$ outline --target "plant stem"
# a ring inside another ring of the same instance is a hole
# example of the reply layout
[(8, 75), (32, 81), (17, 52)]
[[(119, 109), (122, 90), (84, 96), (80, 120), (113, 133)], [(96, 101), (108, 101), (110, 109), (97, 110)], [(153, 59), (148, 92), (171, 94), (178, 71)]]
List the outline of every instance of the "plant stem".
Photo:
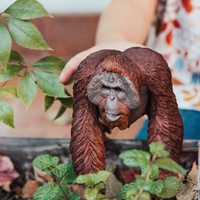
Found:
[(56, 182), (61, 190), (64, 196), (64, 198), (65, 200), (69, 200), (62, 187), (61, 186), (60, 182), (56, 177), (55, 175), (54, 175)]
[[(150, 168), (148, 172), (145, 180), (145, 185), (148, 180), (151, 174), (151, 172), (153, 168), (153, 164), (152, 165), (151, 164)], [(141, 187), (138, 193), (134, 199), (134, 200), (138, 200), (143, 191), (143, 187)], [(153, 163), (155, 162), (156, 157), (154, 156), (153, 155), (152, 162)]]
[(2, 88), (5, 86), (8, 81), (5, 81), (1, 87)]

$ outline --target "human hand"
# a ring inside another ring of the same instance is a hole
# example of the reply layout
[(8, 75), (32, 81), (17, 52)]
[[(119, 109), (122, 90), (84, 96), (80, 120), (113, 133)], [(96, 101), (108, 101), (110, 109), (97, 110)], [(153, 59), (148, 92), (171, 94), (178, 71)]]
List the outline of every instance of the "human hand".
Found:
[(67, 83), (76, 72), (77, 69), (81, 62), (89, 55), (94, 52), (104, 49), (113, 49), (121, 51), (123, 51), (131, 47), (137, 46), (144, 47), (142, 45), (130, 42), (124, 41), (109, 41), (111, 42), (107, 42), (99, 44), (93, 47), (78, 54), (73, 57), (68, 61), (63, 70), (59, 78), (59, 81), (62, 83)]

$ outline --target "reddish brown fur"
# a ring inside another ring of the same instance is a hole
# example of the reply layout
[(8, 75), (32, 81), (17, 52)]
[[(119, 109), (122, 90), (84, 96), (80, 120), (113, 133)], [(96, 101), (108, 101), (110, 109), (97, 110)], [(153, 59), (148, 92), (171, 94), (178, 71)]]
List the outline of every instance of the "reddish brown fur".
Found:
[(90, 102), (87, 97), (87, 85), (93, 77), (104, 71), (115, 72), (127, 77), (132, 81), (139, 90), (143, 85), (148, 87), (149, 98), (145, 112), (149, 118), (148, 139), (149, 143), (154, 142), (161, 142), (165, 144), (167, 149), (170, 153), (170, 157), (179, 163), (179, 160), (182, 146), (183, 132), (183, 126), (181, 117), (179, 112), (174, 94), (172, 90), (171, 75), (169, 68), (162, 56), (156, 52), (149, 49), (136, 47), (122, 52), (111, 50), (103, 50), (92, 54), (85, 59), (80, 65), (76, 75), (74, 87), (74, 109), (72, 127), (72, 135), (70, 149), (75, 170), (78, 175), (81, 174), (96, 173), (100, 170), (105, 169), (104, 131), (105, 127), (99, 120), (99, 114), (98, 107)]
[(121, 130), (125, 130), (124, 129), (128, 128), (129, 124), (129, 120), (130, 116), (131, 113), (129, 109), (125, 104), (126, 103), (124, 103), (120, 101), (121, 113), (120, 118), (116, 121), (112, 122), (106, 117), (106, 113), (104, 107), (105, 109), (105, 105), (108, 97), (104, 97), (106, 98), (103, 98), (99, 104), (100, 117), (105, 125), (109, 127), (107, 128), (114, 129), (112, 128), (117, 127)]

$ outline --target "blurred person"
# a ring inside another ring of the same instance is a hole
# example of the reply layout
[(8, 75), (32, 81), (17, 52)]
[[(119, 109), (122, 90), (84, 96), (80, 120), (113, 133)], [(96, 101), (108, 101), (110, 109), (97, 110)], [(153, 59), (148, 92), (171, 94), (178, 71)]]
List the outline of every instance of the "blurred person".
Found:
[[(182, 116), (184, 125), (184, 139), (200, 139), (200, 68), (200, 25), (198, 21), (200, 17), (200, 0), (117, 0), (113, 0), (101, 15), (98, 26), (96, 37), (95, 45), (89, 49), (78, 54), (69, 60), (62, 72), (59, 80), (62, 83), (68, 82), (73, 74), (74, 75), (81, 61), (85, 59), (90, 54), (96, 51), (104, 49), (113, 49), (123, 51), (131, 47), (137, 46), (150, 48), (162, 54), (168, 63), (172, 73), (172, 79), (174, 92), (176, 96), (180, 112)], [(146, 120), (142, 129), (135, 138), (137, 139), (147, 139), (147, 128), (148, 120)]]

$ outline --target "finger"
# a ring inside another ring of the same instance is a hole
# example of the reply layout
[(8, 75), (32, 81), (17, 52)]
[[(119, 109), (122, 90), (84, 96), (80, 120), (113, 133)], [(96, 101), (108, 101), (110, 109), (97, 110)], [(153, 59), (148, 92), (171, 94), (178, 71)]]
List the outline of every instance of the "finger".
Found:
[(68, 62), (65, 66), (59, 78), (59, 81), (62, 83), (67, 83), (75, 73), (81, 61), (80, 59), (75, 56), (76, 57), (74, 57), (68, 61)]

